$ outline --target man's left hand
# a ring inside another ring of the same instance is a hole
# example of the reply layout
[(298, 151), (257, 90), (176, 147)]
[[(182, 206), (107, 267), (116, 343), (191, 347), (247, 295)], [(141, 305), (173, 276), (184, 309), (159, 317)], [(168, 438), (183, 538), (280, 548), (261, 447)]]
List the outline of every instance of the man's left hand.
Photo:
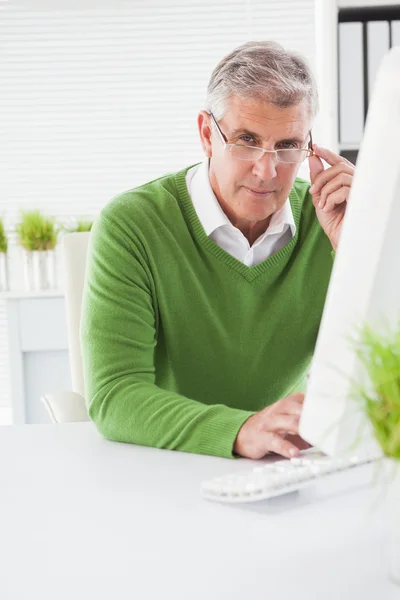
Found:
[[(355, 167), (351, 162), (327, 149), (322, 148), (314, 144), (313, 147), (314, 155), (309, 157), (310, 176), (312, 185), (310, 191), (316, 211), (317, 217), (322, 228), (328, 237), (332, 245), (334, 251), (336, 251), (338, 243), (349, 194), (352, 183)], [(325, 169), (321, 158), (331, 166)]]

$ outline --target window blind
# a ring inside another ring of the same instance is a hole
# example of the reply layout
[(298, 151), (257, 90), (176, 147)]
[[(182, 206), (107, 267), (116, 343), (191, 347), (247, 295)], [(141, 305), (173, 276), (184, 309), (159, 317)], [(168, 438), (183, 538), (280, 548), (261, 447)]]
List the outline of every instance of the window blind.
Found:
[[(94, 217), (115, 194), (200, 160), (203, 155), (198, 137), (196, 120), (198, 111), (204, 107), (206, 87), (212, 70), (220, 59), (238, 45), (250, 40), (273, 39), (304, 54), (314, 67), (315, 58), (314, 0), (203, 0), (89, 1), (2, 0), (0, 6), (0, 212), (4, 217), (11, 241), (11, 284), (14, 289), (22, 287), (21, 253), (16, 244), (12, 230), (21, 209), (40, 209), (64, 221), (75, 216)], [(0, 404), (8, 405), (10, 395), (4, 304), (3, 299), (0, 303)]]

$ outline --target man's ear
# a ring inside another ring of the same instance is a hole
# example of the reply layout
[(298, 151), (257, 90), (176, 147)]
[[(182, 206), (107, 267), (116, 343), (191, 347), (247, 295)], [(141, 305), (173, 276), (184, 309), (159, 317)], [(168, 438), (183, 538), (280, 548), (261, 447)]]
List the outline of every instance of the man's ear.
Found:
[(204, 151), (207, 157), (211, 158), (212, 154), (212, 146), (211, 137), (212, 133), (210, 117), (206, 111), (200, 111), (197, 120), (198, 127), (200, 138), (201, 143)]

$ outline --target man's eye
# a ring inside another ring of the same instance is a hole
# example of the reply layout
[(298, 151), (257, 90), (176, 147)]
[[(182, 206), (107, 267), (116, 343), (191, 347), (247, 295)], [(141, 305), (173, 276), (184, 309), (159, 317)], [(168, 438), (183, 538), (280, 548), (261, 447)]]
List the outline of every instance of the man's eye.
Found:
[(295, 149), (298, 147), (297, 144), (296, 144), (292, 142), (284, 142), (280, 144), (279, 148), (282, 149)]
[(250, 144), (254, 144), (255, 141), (253, 137), (249, 135), (241, 135), (239, 139), (244, 142)]

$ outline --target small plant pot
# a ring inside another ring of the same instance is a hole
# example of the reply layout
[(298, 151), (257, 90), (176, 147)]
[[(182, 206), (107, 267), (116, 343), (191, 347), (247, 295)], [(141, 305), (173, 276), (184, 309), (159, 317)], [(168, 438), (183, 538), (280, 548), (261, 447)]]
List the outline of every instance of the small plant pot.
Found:
[(41, 291), (53, 289), (56, 289), (57, 285), (56, 268), (56, 258), (54, 250), (50, 250), (46, 251), (25, 251), (24, 257), (25, 286), (27, 291)]
[(387, 532), (388, 546), (389, 574), (392, 581), (400, 586), (400, 460), (387, 459), (387, 477), (388, 481), (387, 496)]
[(9, 255), (5, 252), (0, 252), (0, 292), (5, 292), (9, 290)]

